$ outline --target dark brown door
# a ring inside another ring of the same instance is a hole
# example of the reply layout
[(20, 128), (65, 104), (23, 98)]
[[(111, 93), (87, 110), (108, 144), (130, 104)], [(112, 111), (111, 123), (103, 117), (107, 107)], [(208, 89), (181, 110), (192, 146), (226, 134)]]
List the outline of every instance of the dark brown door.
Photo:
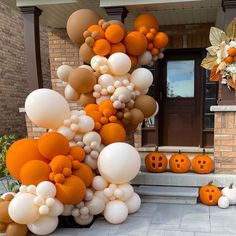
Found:
[(201, 145), (201, 139), (202, 101), (202, 77), (200, 65), (202, 55), (200, 51), (178, 50), (176, 51), (170, 50), (165, 53), (165, 57), (161, 63), (160, 70), (161, 72), (159, 80), (160, 90), (160, 99), (161, 107), (159, 117), (160, 117), (159, 124), (159, 145), (168, 146), (197, 146)]

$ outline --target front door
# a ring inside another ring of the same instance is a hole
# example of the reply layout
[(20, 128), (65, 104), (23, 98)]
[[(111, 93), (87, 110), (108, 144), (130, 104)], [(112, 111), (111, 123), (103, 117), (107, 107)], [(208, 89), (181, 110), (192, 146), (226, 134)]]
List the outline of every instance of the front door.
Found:
[(201, 138), (202, 102), (203, 98), (202, 91), (202, 71), (200, 66), (202, 55), (201, 51), (197, 50), (167, 50), (164, 58), (160, 63), (160, 76), (159, 80), (160, 92), (160, 103), (159, 126), (159, 145), (166, 146), (199, 146), (201, 143)]

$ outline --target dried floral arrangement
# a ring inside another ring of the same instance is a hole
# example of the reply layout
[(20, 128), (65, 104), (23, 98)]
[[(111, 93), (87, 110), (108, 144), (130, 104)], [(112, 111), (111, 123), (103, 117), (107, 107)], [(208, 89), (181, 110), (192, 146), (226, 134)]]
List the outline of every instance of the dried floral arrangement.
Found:
[(221, 81), (227, 85), (229, 89), (236, 89), (236, 16), (233, 21), (229, 24), (225, 32), (215, 27), (211, 27), (209, 36), (210, 42), (212, 46), (208, 47), (206, 50), (208, 51), (209, 55), (202, 60), (201, 66), (206, 69), (211, 70), (210, 77), (210, 81)]

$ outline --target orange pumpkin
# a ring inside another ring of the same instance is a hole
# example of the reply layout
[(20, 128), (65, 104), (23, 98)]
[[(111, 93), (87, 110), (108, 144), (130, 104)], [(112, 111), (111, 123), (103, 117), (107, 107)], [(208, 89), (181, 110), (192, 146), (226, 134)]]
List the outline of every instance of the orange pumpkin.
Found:
[(170, 167), (171, 171), (175, 172), (176, 173), (185, 173), (189, 171), (191, 164), (191, 163), (187, 155), (183, 154), (179, 151), (179, 153), (177, 154), (173, 154), (170, 159), (169, 162)]
[(194, 172), (201, 174), (205, 174), (209, 173), (213, 170), (214, 166), (214, 162), (213, 162), (212, 158), (205, 154), (205, 149), (203, 149), (203, 154), (199, 155), (196, 155), (192, 160), (192, 168)]
[(218, 200), (221, 196), (221, 192), (219, 188), (217, 186), (213, 185), (212, 186), (213, 181), (211, 181), (207, 184), (209, 185), (202, 186), (199, 191), (199, 194), (200, 200), (203, 204), (211, 206), (216, 205), (218, 204)]
[(158, 147), (156, 147), (155, 150), (155, 152), (152, 152), (146, 155), (145, 159), (145, 163), (146, 169), (150, 172), (156, 173), (160, 173), (166, 171), (168, 161), (166, 155), (164, 153), (158, 152)]

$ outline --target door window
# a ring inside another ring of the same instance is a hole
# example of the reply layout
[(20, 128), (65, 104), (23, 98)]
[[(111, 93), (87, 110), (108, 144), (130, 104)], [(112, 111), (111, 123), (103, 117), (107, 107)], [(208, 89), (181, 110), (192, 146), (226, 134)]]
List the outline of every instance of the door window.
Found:
[(195, 72), (194, 64), (194, 60), (180, 60), (176, 61), (168, 61), (167, 64), (167, 89), (166, 93), (168, 98), (189, 98), (194, 97), (194, 70)]

